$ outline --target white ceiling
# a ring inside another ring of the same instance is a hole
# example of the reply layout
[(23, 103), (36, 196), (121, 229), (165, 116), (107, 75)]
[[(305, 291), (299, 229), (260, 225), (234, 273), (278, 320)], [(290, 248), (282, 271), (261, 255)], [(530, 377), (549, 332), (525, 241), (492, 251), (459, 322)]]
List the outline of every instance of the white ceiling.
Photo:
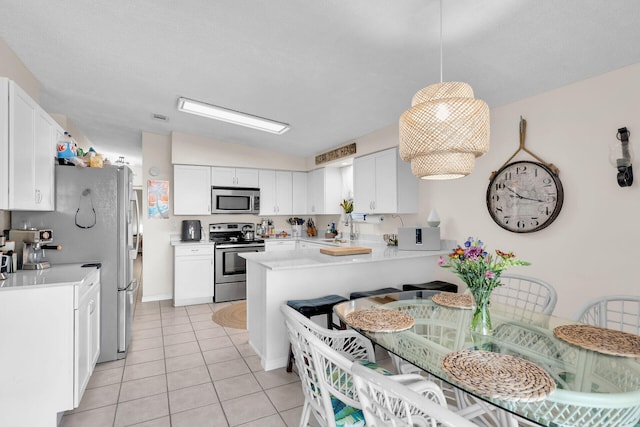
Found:
[[(117, 152), (134, 164), (141, 164), (141, 131), (166, 133), (178, 131), (300, 156), (311, 156), (398, 121), (417, 89), (440, 81), (439, 0), (0, 0), (0, 35), (41, 83), (41, 103), (47, 111), (66, 115), (90, 139), (99, 152)], [(443, 0), (444, 80), (470, 82), (478, 97), (495, 107), (640, 61), (640, 2), (636, 0)], [(273, 135), (178, 112), (176, 106), (179, 95), (291, 124), (291, 130), (283, 135)], [(151, 119), (153, 113), (169, 116), (168, 124)]]

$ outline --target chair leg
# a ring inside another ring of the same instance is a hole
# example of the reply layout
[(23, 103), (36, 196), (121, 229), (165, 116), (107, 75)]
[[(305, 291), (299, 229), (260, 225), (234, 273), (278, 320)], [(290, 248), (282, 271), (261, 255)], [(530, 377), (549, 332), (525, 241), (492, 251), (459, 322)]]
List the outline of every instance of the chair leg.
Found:
[(309, 422), (311, 412), (311, 408), (309, 404), (307, 399), (305, 397), (305, 401), (304, 403), (300, 421), (299, 427), (307, 427)]
[(288, 372), (292, 372), (292, 369), (294, 358), (291, 345), (290, 343), (289, 350), (288, 361), (286, 371)]
[(331, 330), (332, 328), (333, 330), (333, 320), (332, 313), (330, 310), (327, 314), (327, 328)]

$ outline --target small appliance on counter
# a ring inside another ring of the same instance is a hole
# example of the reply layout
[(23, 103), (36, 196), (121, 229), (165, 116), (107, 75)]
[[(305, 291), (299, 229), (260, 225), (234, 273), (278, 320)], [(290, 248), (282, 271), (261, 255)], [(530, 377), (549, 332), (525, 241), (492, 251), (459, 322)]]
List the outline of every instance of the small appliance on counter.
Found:
[(202, 238), (202, 228), (200, 220), (182, 220), (182, 226), (181, 241), (200, 241)]
[(49, 268), (51, 266), (48, 260), (46, 259), (44, 249), (51, 249), (60, 250), (63, 248), (58, 245), (49, 245), (53, 240), (53, 232), (49, 229), (35, 229), (19, 230), (13, 229), (9, 231), (9, 239), (15, 241), (15, 249), (17, 254), (18, 264), (18, 269), (31, 270), (37, 270)]
[(429, 227), (425, 228), (399, 228), (397, 237), (398, 247), (399, 250), (412, 250), (419, 251), (440, 250), (441, 246), (440, 235), (440, 228), (434, 227)]

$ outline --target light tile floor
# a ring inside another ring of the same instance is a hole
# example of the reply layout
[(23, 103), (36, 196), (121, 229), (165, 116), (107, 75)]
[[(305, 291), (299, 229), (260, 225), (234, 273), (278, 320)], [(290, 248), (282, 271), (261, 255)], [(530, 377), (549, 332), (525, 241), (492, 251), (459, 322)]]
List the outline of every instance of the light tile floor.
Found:
[[(257, 427), (298, 427), (304, 400), (299, 379), (296, 373), (287, 373), (284, 368), (266, 372), (262, 370), (259, 359), (248, 343), (248, 331), (222, 327), (211, 320), (213, 312), (236, 302), (215, 303), (173, 308), (172, 300), (141, 303), (141, 289), (134, 310), (132, 339), (126, 359), (97, 364), (78, 409), (64, 413), (61, 423), (61, 427), (113, 427), (117, 426), (176, 427), (221, 427), (234, 426)], [(376, 356), (380, 364), (391, 370), (391, 360), (386, 352), (376, 347)], [(141, 255), (134, 263), (134, 275), (141, 278), (142, 262)], [(311, 415), (310, 426), (318, 427), (316, 420)]]
[(248, 331), (222, 327), (212, 321), (213, 312), (231, 303), (207, 304), (173, 308), (171, 301), (137, 303), (134, 318), (132, 340), (127, 359), (97, 364), (79, 407), (66, 413), (62, 420), (62, 426), (210, 426), (214, 427), (237, 426), (285, 427), (298, 425), (303, 399), (298, 376), (281, 369), (266, 372), (261, 369), (259, 359), (248, 344)]

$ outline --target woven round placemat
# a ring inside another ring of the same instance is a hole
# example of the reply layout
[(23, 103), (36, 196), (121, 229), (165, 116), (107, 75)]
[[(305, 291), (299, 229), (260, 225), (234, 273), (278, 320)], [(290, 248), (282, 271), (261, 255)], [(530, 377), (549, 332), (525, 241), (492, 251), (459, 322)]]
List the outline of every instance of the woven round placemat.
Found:
[(347, 324), (354, 328), (372, 332), (394, 332), (406, 330), (410, 328), (415, 324), (415, 320), (408, 314), (395, 310), (379, 309), (373, 308), (371, 309), (365, 309), (348, 313), (345, 317)]
[(606, 354), (618, 356), (636, 357), (640, 357), (640, 336), (620, 331), (589, 325), (564, 325), (554, 328), (553, 332), (556, 337), (571, 344), (590, 350)]
[(449, 354), (442, 360), (442, 368), (450, 377), (463, 386), (488, 397), (507, 401), (532, 402), (543, 400), (556, 389), (556, 384), (548, 373), (533, 363), (515, 356), (476, 350), (460, 350)]
[(473, 299), (471, 295), (467, 294), (460, 294), (447, 292), (443, 292), (432, 296), (432, 301), (437, 304), (443, 306), (455, 308), (468, 309), (472, 308)]

